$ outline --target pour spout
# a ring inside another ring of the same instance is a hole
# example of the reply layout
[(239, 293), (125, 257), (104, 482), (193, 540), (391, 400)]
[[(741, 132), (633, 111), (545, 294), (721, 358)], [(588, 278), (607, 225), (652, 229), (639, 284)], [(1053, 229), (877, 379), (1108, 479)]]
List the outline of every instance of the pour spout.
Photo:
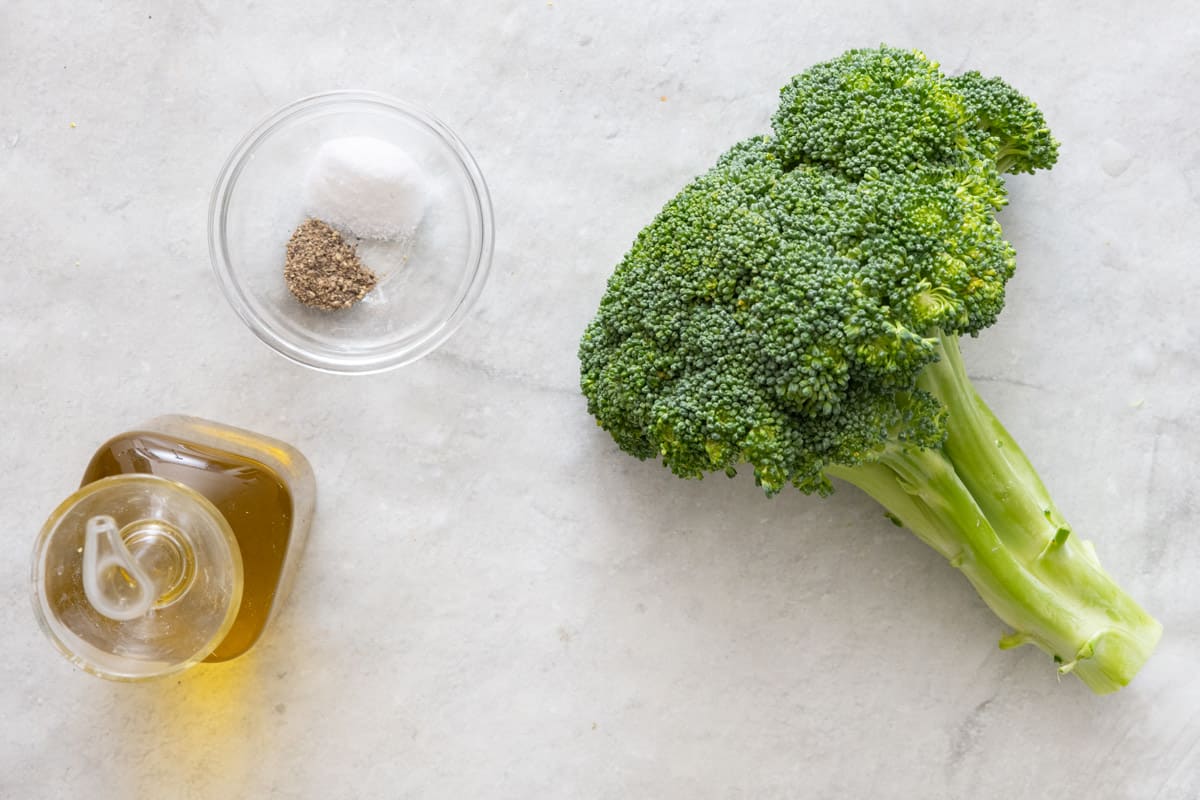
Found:
[(86, 597), (95, 609), (108, 618), (118, 621), (129, 621), (146, 615), (151, 609), (158, 595), (157, 587), (151, 577), (139, 564), (122, 539), (113, 516), (97, 515), (87, 520), (83, 553), (82, 576)]

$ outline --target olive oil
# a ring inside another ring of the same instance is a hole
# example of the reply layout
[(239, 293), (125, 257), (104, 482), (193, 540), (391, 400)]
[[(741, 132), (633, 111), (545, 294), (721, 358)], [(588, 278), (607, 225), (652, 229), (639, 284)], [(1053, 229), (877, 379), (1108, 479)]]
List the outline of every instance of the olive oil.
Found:
[[(62, 505), (44, 528), (35, 552), (34, 579), (41, 622), (61, 650), (80, 666), (105, 677), (130, 680), (171, 672), (201, 660), (224, 661), (242, 655), (260, 638), (286, 595), (312, 518), (316, 492), (311, 467), (297, 450), (279, 441), (197, 418), (167, 415), (109, 439), (94, 454), (84, 472), (80, 490)], [(181, 644), (193, 622), (198, 630), (195, 643)]]

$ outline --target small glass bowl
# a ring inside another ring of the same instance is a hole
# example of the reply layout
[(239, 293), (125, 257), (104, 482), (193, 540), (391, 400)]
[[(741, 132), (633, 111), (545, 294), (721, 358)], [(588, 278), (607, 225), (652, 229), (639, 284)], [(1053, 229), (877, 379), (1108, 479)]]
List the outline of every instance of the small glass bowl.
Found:
[[(491, 202), (483, 176), (465, 145), (446, 125), (424, 111), (385, 95), (361, 91), (335, 91), (304, 98), (284, 107), (257, 125), (235, 148), (220, 172), (210, 201), (209, 242), (211, 261), (223, 291), (236, 313), (264, 343), (296, 363), (329, 373), (377, 373), (410, 363), (437, 349), (462, 323), (483, 289), (491, 262), (494, 234)], [(302, 200), (305, 177), (318, 148), (331, 139), (351, 136), (375, 137), (400, 148), (422, 168), (429, 187), (428, 209), (412, 237), (402, 242), (358, 240), (359, 258), (380, 278), (377, 287), (352, 308), (332, 312), (306, 307), (290, 294), (283, 277), (286, 245), (294, 229), (307, 218)]]

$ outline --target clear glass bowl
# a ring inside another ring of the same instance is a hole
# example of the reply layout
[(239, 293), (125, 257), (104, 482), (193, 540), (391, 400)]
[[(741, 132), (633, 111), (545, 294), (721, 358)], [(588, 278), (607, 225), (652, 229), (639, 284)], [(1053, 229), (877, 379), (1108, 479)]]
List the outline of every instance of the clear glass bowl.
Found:
[[(220, 285), (235, 312), (261, 340), (282, 355), (304, 366), (335, 373), (373, 373), (409, 364), (438, 348), (462, 323), (483, 289), (491, 262), (494, 232), (491, 202), (483, 176), (465, 145), (447, 126), (426, 112), (384, 95), (360, 91), (335, 91), (305, 98), (284, 107), (257, 125), (235, 148), (220, 172), (210, 203), (209, 236), (210, 255)], [(429, 184), (429, 206), (412, 239), (402, 243), (361, 240), (358, 245), (359, 257), (380, 278), (377, 287), (352, 308), (331, 312), (305, 307), (290, 294), (283, 277), (286, 244), (296, 226), (307, 218), (302, 201), (305, 176), (316, 151), (329, 139), (363, 135), (381, 139), (405, 151), (423, 170)]]

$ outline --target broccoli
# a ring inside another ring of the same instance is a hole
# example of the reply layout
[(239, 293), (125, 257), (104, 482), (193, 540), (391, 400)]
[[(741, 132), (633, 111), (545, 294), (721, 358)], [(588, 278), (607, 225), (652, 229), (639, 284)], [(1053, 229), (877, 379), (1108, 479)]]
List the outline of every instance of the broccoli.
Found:
[(977, 334), (997, 319), (1016, 260), (994, 214), (1008, 202), (1003, 176), (1052, 167), (1058, 146), (1036, 104), (999, 79), (970, 73), (948, 78), (922, 52), (883, 48), (855, 50), (806, 70), (783, 88), (770, 133), (740, 142), (666, 204), (616, 268), (580, 345), (581, 385), (590, 412), (623, 450), (641, 459), (657, 457), (676, 475), (691, 479), (752, 465), (756, 482), (771, 496), (788, 486), (827, 496), (834, 477), (861, 488), (963, 573), (1011, 632), (999, 641), (1003, 649), (1030, 642), (1053, 656), (1060, 674), (1073, 672), (1098, 694), (1126, 685), (1152, 653), (1162, 629), (1101, 567), (1090, 543), (1073, 534), (1023, 452), (975, 391), (964, 369), (957, 338)]

